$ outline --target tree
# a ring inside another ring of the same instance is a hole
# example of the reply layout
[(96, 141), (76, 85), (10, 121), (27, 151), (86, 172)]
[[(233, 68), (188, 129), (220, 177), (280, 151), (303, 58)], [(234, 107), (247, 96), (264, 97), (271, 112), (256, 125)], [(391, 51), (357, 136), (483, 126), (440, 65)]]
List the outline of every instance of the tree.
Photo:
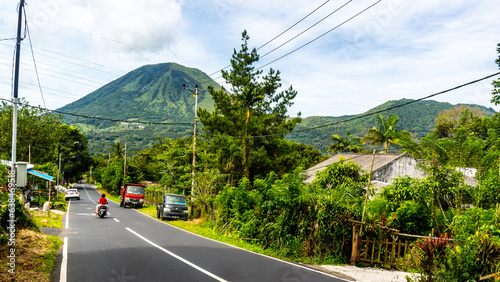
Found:
[(398, 145), (402, 145), (402, 141), (409, 141), (412, 139), (411, 134), (407, 131), (401, 131), (396, 129), (397, 121), (398, 123), (399, 117), (397, 116), (390, 116), (385, 120), (381, 113), (376, 120), (379, 126), (375, 126), (369, 130), (366, 136), (362, 138), (362, 143), (369, 142), (373, 145), (383, 145), (385, 153), (388, 153), (388, 144)]
[[(212, 143), (215, 149), (226, 148), (228, 139), (230, 144), (237, 144), (241, 147), (241, 176), (251, 178), (257, 175), (265, 175), (273, 169), (272, 157), (278, 150), (277, 141), (284, 138), (284, 134), (292, 131), (297, 122), (301, 121), (301, 117), (289, 119), (287, 115), (287, 108), (292, 105), (297, 92), (291, 86), (282, 92), (276, 92), (282, 87), (280, 72), (270, 69), (267, 75), (260, 77), (263, 72), (252, 65), (260, 59), (255, 47), (251, 52), (248, 46), (249, 36), (245, 30), (242, 34), (242, 43), (240, 51), (234, 50), (231, 61), (231, 69), (227, 71), (222, 71), (222, 76), (231, 87), (230, 93), (224, 89), (215, 90), (212, 86), (209, 90), (215, 104), (215, 110), (211, 112), (201, 108), (198, 113), (205, 132), (212, 137)], [(231, 166), (237, 167), (236, 161), (240, 158), (229, 160)], [(230, 151), (236, 151), (233, 147)]]
[(56, 141), (57, 150), (56, 153), (56, 161), (59, 157), (59, 152), (61, 157), (61, 174), (64, 175), (64, 179), (74, 182), (82, 179), (83, 174), (89, 170), (92, 162), (88, 148), (87, 138), (81, 133), (77, 127), (64, 124), (57, 127), (55, 135), (59, 137)]
[(471, 108), (461, 105), (445, 111), (441, 112), (435, 120), (436, 124), (434, 131), (437, 135), (438, 138), (446, 138), (453, 137), (457, 129), (461, 126), (465, 126), (470, 127), (474, 123), (478, 121), (474, 120), (481, 116), (485, 116), (484, 112), (477, 108)]
[(361, 145), (360, 146), (361, 140), (361, 139), (357, 137), (353, 137), (350, 131), (347, 131), (347, 135), (345, 139), (340, 135), (338, 134), (334, 134), (329, 138), (335, 143), (332, 143), (328, 146), (327, 151), (331, 151), (334, 155), (337, 152), (350, 152), (359, 153), (364, 151)]
[(124, 158), (124, 145), (123, 145), (119, 142), (115, 142), (113, 145), (113, 160), (115, 160), (116, 161)]
[[(31, 148), (31, 163), (40, 164), (51, 161), (57, 160), (56, 151), (57, 137), (56, 132), (57, 128), (60, 124), (60, 118), (57, 116), (35, 107), (26, 106), (24, 99), (22, 99), (18, 108), (17, 135), (17, 161), (28, 161), (30, 157), (29, 152)], [(13, 113), (12, 106), (2, 101), (0, 105), (0, 157), (3, 159), (10, 159), (11, 155), (12, 137), (12, 117)]]

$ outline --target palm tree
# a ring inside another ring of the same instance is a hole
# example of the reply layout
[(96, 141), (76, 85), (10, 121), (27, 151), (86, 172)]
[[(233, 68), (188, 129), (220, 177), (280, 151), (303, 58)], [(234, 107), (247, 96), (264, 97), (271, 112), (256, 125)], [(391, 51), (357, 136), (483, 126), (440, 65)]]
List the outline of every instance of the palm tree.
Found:
[(327, 151), (331, 151), (334, 155), (337, 152), (352, 152), (357, 153), (362, 152), (364, 151), (361, 145), (360, 146), (361, 140), (361, 139), (357, 137), (353, 137), (350, 131), (348, 131), (345, 140), (341, 135), (337, 134), (333, 134), (330, 138), (334, 143), (332, 143), (327, 147)]
[(117, 142), (113, 144), (113, 159), (116, 160), (122, 159), (124, 154), (124, 146), (119, 142)]
[(366, 136), (361, 139), (362, 143), (370, 142), (371, 145), (383, 144), (385, 153), (388, 153), (388, 144), (399, 145), (412, 140), (411, 134), (407, 131), (403, 131), (395, 129), (398, 121), (399, 121), (399, 117), (395, 115), (388, 117), (386, 121), (381, 113), (376, 120), (379, 126), (375, 126), (369, 130)]

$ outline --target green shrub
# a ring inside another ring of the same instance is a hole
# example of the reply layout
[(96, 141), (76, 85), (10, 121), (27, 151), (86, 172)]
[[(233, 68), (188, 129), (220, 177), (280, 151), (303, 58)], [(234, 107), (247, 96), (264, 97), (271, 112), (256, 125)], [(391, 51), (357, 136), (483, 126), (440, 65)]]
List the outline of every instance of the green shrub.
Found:
[(402, 204), (396, 211), (396, 223), (399, 227), (400, 232), (409, 234), (420, 235), (424, 235), (428, 234), (431, 229), (430, 218), (431, 220), (431, 215), (426, 206), (423, 205), (414, 201), (407, 201)]

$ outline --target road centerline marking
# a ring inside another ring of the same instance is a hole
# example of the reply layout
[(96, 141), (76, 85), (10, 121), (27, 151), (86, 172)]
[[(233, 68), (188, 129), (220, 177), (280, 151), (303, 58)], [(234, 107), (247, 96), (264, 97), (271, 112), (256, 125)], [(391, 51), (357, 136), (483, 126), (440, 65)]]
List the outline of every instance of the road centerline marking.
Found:
[(112, 219), (116, 221), (116, 222), (120, 222), (118, 219), (114, 218)]
[(127, 227), (126, 228), (126, 229), (135, 235), (151, 245), (157, 248), (171, 256), (198, 270), (215, 279), (222, 282), (227, 282), (227, 280), (225, 280), (200, 267), (177, 255), (160, 246), (146, 238), (134, 231)]

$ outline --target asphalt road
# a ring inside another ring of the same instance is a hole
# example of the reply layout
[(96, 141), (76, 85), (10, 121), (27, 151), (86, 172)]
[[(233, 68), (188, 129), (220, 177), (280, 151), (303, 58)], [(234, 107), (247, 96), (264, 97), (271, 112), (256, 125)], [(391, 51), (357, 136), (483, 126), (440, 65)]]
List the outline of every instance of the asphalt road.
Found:
[(131, 208), (120, 208), (118, 204), (110, 201), (110, 215), (102, 219), (94, 215), (95, 203), (100, 195), (95, 189), (80, 189), (81, 200), (71, 200), (68, 207), (68, 212), (64, 219), (63, 230), (59, 235), (65, 242), (59, 263), (53, 276), (53, 281), (260, 281), (346, 281), (328, 274), (306, 267), (253, 253), (187, 232), (145, 215)]

